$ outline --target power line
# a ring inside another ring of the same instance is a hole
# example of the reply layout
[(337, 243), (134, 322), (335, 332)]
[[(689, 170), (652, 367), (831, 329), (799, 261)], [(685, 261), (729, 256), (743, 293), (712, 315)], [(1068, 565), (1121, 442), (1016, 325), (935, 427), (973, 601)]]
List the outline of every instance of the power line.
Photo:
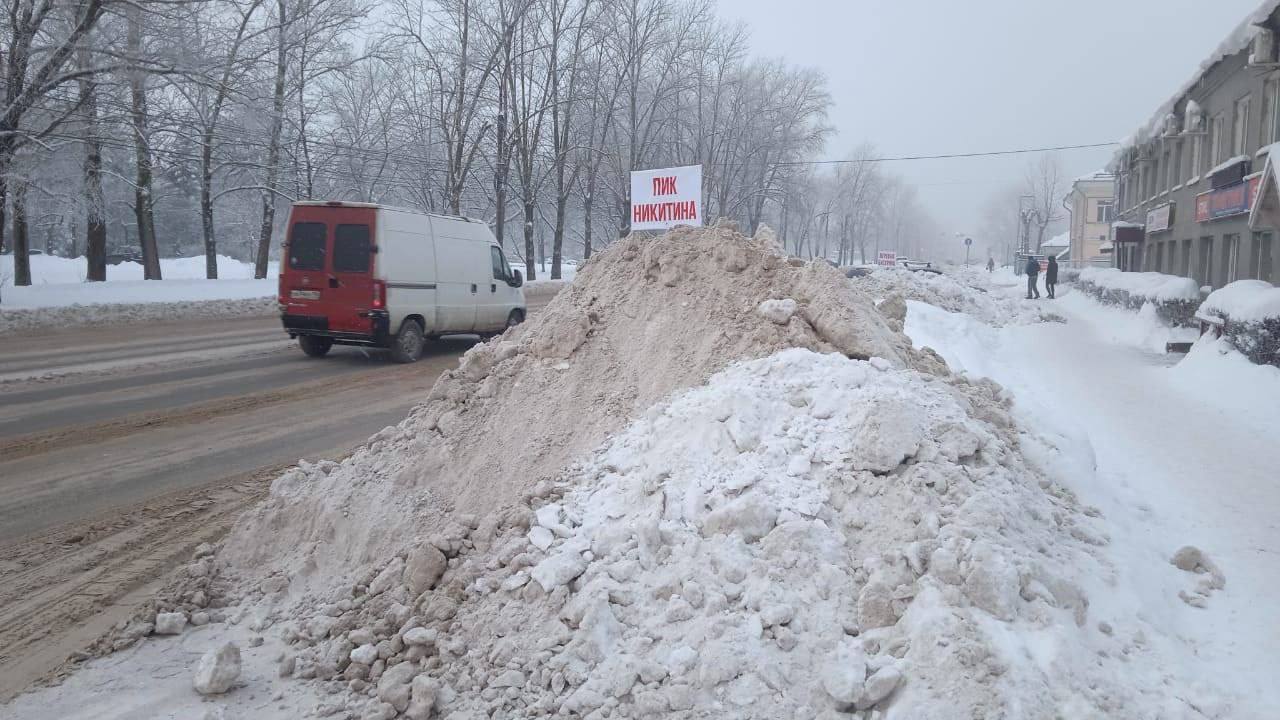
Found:
[(886, 157), (855, 159), (799, 161), (781, 162), (777, 165), (808, 165), (855, 164), (878, 162), (909, 161), (939, 159), (951, 159), (1013, 155), (1066, 150), (1089, 149), (1117, 146), (1120, 142), (1101, 143), (993, 151), (962, 153)]

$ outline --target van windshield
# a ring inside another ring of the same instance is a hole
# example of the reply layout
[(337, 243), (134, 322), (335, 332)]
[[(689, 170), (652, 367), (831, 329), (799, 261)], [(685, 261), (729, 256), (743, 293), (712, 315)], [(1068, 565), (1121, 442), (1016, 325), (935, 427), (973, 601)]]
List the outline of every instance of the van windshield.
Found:
[(344, 224), (336, 226), (333, 255), (333, 272), (368, 272), (370, 268), (370, 240), (369, 226), (364, 224)]
[(324, 270), (326, 226), (322, 223), (300, 222), (294, 224), (289, 241), (289, 250), (288, 261), (290, 269), (303, 270)]

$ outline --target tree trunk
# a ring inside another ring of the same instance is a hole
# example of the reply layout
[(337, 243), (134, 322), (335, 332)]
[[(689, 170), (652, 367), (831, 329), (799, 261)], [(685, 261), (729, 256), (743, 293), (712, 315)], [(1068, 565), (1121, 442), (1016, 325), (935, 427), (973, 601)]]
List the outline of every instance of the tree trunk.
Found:
[(274, 226), (275, 206), (275, 192), (277, 182), (285, 96), (285, 77), (287, 68), (286, 23), (287, 4), (286, 0), (278, 0), (278, 8), (280, 25), (277, 52), (271, 133), (268, 148), (266, 188), (262, 194), (262, 221), (255, 263), (255, 278), (260, 279), (267, 277), (268, 261)]
[(536, 268), (535, 249), (533, 233), (534, 229), (534, 218), (535, 208), (532, 202), (527, 200), (523, 203), (524, 215), (524, 238), (527, 280), (536, 280)]
[(200, 200), (203, 237), (207, 279), (218, 279), (217, 259), (217, 245), (214, 224), (214, 208), (212, 194), (213, 171), (212, 166), (212, 155), (213, 127), (208, 127), (202, 136), (201, 161)]
[(28, 286), (32, 284), (29, 257), (29, 240), (27, 219), (25, 206), (26, 198), (26, 189), (23, 183), (19, 182), (13, 187), (12, 200), (13, 250), (15, 273), (14, 286)]
[[(144, 278), (150, 280), (161, 280), (161, 273), (154, 224), (154, 201), (152, 160), (149, 144), (147, 98), (144, 73), (135, 70), (129, 73), (129, 80), (131, 100), (131, 117), (134, 135), (136, 179), (134, 209), (144, 267)], [(131, 54), (139, 57), (142, 52), (141, 22), (138, 16), (139, 10), (133, 7), (128, 14), (127, 45)]]
[[(83, 137), (85, 149), (83, 168), (83, 180), (86, 205), (86, 221), (85, 250), (88, 281), (106, 281), (106, 249), (107, 229), (104, 217), (105, 203), (101, 173), (102, 167), (101, 142), (98, 133), (97, 83), (91, 75), (79, 81), (79, 99), (81, 110), (85, 118)], [(91, 62), (87, 47), (81, 47), (77, 52), (78, 65), (82, 69), (87, 69)]]
[(583, 202), (584, 222), (584, 242), (583, 257), (584, 261), (590, 258), (593, 250), (592, 245), (592, 218), (594, 199), (594, 175), (589, 179), (587, 192)]

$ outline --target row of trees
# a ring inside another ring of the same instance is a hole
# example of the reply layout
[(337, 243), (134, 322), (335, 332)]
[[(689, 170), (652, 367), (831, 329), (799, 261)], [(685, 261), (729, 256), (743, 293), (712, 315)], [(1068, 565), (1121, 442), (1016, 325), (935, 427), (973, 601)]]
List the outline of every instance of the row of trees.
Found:
[(160, 278), (160, 254), (205, 254), (207, 277), (216, 278), (219, 253), (251, 260), (262, 278), (279, 244), (280, 210), (294, 199), (339, 199), (377, 202), (486, 218), (509, 253), (523, 258), (529, 278), (537, 277), (536, 258), (549, 256), (554, 278), (566, 253), (584, 256), (628, 231), (630, 169), (702, 163), (705, 215), (731, 217), (750, 230), (768, 220), (797, 252), (845, 261), (872, 244), (913, 234), (906, 217), (922, 217), (910, 188), (883, 175), (874, 163), (851, 163), (826, 174), (804, 164), (825, 146), (829, 97), (821, 73), (751, 56), (747, 32), (716, 17), (708, 0), (396, 0), (375, 5), (369, 0), (3, 0), (3, 104), (0, 110), (0, 210), (4, 244), (12, 247), (17, 284), (31, 282), (27, 249), (41, 241), (49, 252), (88, 257), (88, 280), (105, 280), (107, 255), (138, 250), (148, 278)]

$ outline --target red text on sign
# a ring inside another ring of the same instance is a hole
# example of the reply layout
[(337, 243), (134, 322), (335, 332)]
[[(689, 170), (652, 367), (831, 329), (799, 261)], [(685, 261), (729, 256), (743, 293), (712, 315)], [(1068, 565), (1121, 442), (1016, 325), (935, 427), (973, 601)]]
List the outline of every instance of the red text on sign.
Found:
[(676, 177), (672, 176), (670, 177), (655, 177), (652, 179), (653, 195), (657, 196), (670, 195), (677, 195)]

